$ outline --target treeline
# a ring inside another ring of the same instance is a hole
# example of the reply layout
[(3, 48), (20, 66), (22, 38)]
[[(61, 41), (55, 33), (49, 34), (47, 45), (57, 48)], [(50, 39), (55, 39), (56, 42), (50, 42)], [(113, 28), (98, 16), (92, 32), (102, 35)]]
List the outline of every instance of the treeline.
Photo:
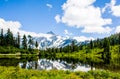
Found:
[[(74, 41), (73, 40), (71, 44), (64, 47), (56, 48), (48, 48), (45, 50), (44, 51), (44, 52), (55, 53), (61, 53), (62, 52), (67, 53), (71, 53), (78, 52), (80, 50), (86, 50), (86, 53), (89, 52), (90, 49), (98, 48), (102, 48), (100, 49), (105, 48), (105, 51), (108, 51), (108, 48), (105, 47), (108, 47), (113, 44), (110, 43), (110, 41), (112, 39), (108, 38), (104, 38), (104, 39), (90, 40), (88, 43), (84, 44), (81, 43), (80, 45), (76, 45), (76, 42)], [(119, 44), (118, 42), (117, 44)], [(116, 39), (115, 38), (115, 40), (116, 40)], [(116, 45), (116, 44), (115, 43), (115, 45)]]
[(64, 47), (56, 48), (46, 48), (48, 49), (44, 50), (45, 52), (54, 53), (59, 53), (63, 52), (68, 53), (73, 53), (75, 51), (79, 51), (81, 48), (75, 44), (75, 41), (72, 41), (71, 45), (68, 45)]
[(78, 52), (80, 50), (86, 50), (86, 53), (89, 52), (90, 49), (99, 48), (103, 49), (104, 47), (104, 52), (108, 52), (107, 51), (109, 52), (110, 46), (119, 45), (120, 45), (120, 32), (119, 34), (115, 34), (110, 36), (111, 37), (107, 37), (103, 39), (99, 39), (99, 38), (95, 40), (90, 40), (88, 43), (84, 44), (80, 43), (82, 44), (78, 45), (74, 44), (77, 42), (73, 41), (72, 41), (71, 45), (68, 45), (64, 47), (56, 48), (45, 48), (47, 49), (43, 51), (45, 52), (52, 53), (61, 53), (62, 52), (67, 53), (71, 53)]
[(32, 48), (37, 48), (38, 46), (38, 42), (33, 40), (32, 36), (28, 35), (28, 37), (25, 36), (27, 35), (23, 35), (22, 39), (19, 32), (18, 32), (16, 36), (14, 35), (13, 34), (10, 30), (9, 28), (5, 34), (2, 28), (1, 30), (0, 37), (0, 53), (4, 53), (2, 54), (7, 53), (19, 53), (17, 52), (22, 53), (30, 53), (30, 52), (35, 50)]
[(42, 49), (40, 54), (43, 55), (50, 55), (54, 56), (57, 54), (55, 53), (73, 54), (77, 52), (82, 51), (86, 53), (87, 54), (88, 53), (92, 53), (90, 52), (94, 49), (98, 49), (103, 50), (101, 53), (101, 51), (97, 53), (101, 55), (101, 60), (102, 58), (105, 63), (110, 63), (111, 57), (111, 50), (110, 52), (111, 46), (117, 45), (119, 47), (117, 48), (118, 52), (116, 53), (120, 54), (120, 33), (117, 34), (111, 35), (110, 37), (106, 37), (103, 39), (90, 40), (88, 43), (83, 44), (81, 43), (80, 45), (76, 45), (76, 42), (74, 41), (72, 41), (71, 45), (65, 46), (66, 47), (54, 48), (47, 48), (47, 49), (42, 51)]

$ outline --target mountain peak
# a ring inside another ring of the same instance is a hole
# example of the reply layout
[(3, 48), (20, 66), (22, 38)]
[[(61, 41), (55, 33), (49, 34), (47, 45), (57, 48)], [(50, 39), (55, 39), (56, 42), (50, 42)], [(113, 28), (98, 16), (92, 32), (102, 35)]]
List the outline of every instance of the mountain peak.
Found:
[(47, 32), (47, 34), (55, 35), (55, 33), (51, 31)]

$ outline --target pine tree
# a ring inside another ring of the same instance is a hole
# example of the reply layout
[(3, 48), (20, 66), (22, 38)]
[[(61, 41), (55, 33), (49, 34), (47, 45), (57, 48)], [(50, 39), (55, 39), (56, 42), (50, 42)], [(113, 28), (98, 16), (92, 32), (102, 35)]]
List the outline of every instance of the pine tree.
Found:
[(104, 48), (104, 52), (110, 52), (110, 43), (108, 38), (104, 38), (104, 46), (103, 44)]
[(35, 46), (37, 49), (38, 46), (38, 42), (36, 41)]
[(23, 35), (22, 41), (22, 45), (23, 49), (27, 49), (27, 40), (26, 35)]
[(115, 43), (115, 39), (113, 38), (111, 38), (111, 45), (113, 45), (114, 47)]
[(118, 50), (120, 54), (120, 34), (119, 32), (118, 37), (119, 43), (118, 41), (119, 46)]
[(75, 43), (76, 42), (72, 41), (71, 48), (71, 52), (74, 52), (75, 50)]
[(17, 47), (17, 38), (15, 36), (13, 39), (14, 43), (13, 46), (16, 47)]
[(29, 49), (31, 50), (34, 43), (33, 42), (32, 36), (28, 35), (29, 40), (28, 41)]
[(12, 31), (11, 33), (10, 29), (8, 29), (6, 35), (6, 40), (7, 46), (13, 46), (14, 43)]
[(91, 39), (90, 44), (90, 49), (93, 49), (93, 41)]
[(71, 46), (67, 45), (69, 46), (66, 46), (66, 51), (67, 53), (71, 53)]
[(118, 35), (118, 40), (119, 40), (118, 44), (120, 45), (120, 32)]
[(83, 50), (83, 46), (82, 43), (79, 47), (80, 50)]
[(63, 48), (62, 47), (58, 48), (60, 49), (60, 53), (64, 52), (63, 51)]
[(17, 35), (18, 33), (17, 40), (17, 48), (20, 48), (20, 35), (18, 31)]
[(0, 40), (0, 45), (3, 46), (4, 44), (4, 40), (3, 29), (1, 29)]
[(110, 43), (108, 38), (104, 38), (104, 42), (103, 46), (104, 46), (103, 58), (105, 63), (110, 63), (111, 56), (110, 49)]

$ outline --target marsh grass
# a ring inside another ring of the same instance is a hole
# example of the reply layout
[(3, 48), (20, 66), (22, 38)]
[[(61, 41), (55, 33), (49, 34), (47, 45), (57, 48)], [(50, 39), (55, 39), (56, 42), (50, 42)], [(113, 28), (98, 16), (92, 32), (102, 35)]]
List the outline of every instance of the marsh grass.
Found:
[(1, 65), (0, 70), (0, 79), (120, 79), (120, 73), (116, 73), (106, 70), (99, 70), (84, 72), (73, 72), (69, 71), (57, 70), (52, 70), (48, 71), (44, 70), (33, 70), (21, 69), (19, 66), (15, 67), (2, 67)]

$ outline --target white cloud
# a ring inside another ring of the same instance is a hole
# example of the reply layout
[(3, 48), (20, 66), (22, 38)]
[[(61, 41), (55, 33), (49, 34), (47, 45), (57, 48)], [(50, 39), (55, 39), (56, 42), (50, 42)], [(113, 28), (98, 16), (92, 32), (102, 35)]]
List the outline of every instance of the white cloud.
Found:
[(88, 40), (95, 40), (93, 39), (95, 38), (91, 37), (79, 36), (80, 37), (76, 37), (72, 38), (75, 39), (80, 42), (82, 42)]
[[(67, 2), (62, 5), (63, 12), (63, 16), (61, 16), (61, 20), (60, 22), (67, 24), (69, 26), (79, 28), (83, 28), (82, 32), (85, 32), (90, 33), (88, 32), (92, 33), (107, 33), (105, 32), (107, 31), (108, 34), (111, 30), (107, 30), (106, 31), (106, 27), (104, 27), (104, 26), (112, 23), (112, 19), (108, 18), (107, 19), (103, 18), (102, 17), (101, 9), (98, 7), (94, 7), (93, 4), (96, 0), (83, 0), (85, 1), (81, 0), (67, 0)], [(98, 31), (98, 30), (94, 30), (94, 28), (98, 29), (101, 28), (103, 29), (100, 29), (99, 32)]]
[(49, 8), (50, 8), (54, 7), (50, 4), (47, 4), (45, 5)]
[(93, 33), (95, 32), (100, 33), (104, 33), (102, 32), (106, 33), (110, 33), (113, 29), (114, 28), (106, 27), (92, 27), (94, 28), (88, 27), (86, 27), (81, 31), (87, 33)]
[(115, 30), (115, 33), (119, 33), (120, 31), (120, 26), (117, 26)]
[(67, 35), (71, 35), (73, 34), (68, 31), (68, 30), (64, 30), (64, 34)]
[(112, 11), (114, 16), (120, 17), (120, 5), (118, 6), (116, 6), (112, 7)]
[(116, 0), (111, 0), (111, 4), (113, 7), (116, 3)]
[(21, 26), (20, 22), (16, 21), (5, 21), (4, 19), (0, 18), (0, 28), (6, 30), (4, 31), (8, 30), (8, 28), (12, 30), (10, 31), (14, 31), (12, 32), (17, 33), (19, 30)]
[(103, 9), (102, 11), (105, 12), (107, 8), (110, 8), (111, 10), (112, 15), (117, 16), (115, 17), (120, 17), (120, 5), (116, 5), (117, 0), (111, 0), (111, 2), (106, 4), (106, 5)]
[(110, 4), (106, 3), (105, 7), (102, 8), (102, 13), (104, 13), (105, 12), (108, 7), (109, 9)]
[(61, 15), (56, 15), (55, 18), (56, 22), (59, 23), (61, 21), (60, 16)]
[(20, 34), (22, 37), (25, 33), (26, 36), (30, 35), (34, 37), (38, 37), (43, 36), (48, 37), (48, 38), (52, 36), (48, 34), (44, 34), (40, 33), (38, 34), (34, 32), (25, 31), (20, 29), (22, 25), (21, 24), (20, 22), (16, 21), (7, 21), (1, 18), (0, 19), (0, 29), (3, 29), (5, 33), (8, 29), (9, 28), (12, 32), (13, 34), (17, 34), (17, 32), (20, 32)]
[[(30, 35), (34, 37), (38, 37), (43, 36), (47, 37), (48, 40), (52, 35), (47, 34), (39, 33), (38, 34), (34, 32), (25, 31), (20, 29), (22, 26), (20, 22), (16, 21), (7, 21), (1, 18), (0, 19), (0, 29), (4, 29), (4, 33), (5, 32), (8, 30), (9, 27), (10, 29), (11, 30), (13, 34), (17, 34), (17, 32), (20, 32), (21, 38), (25, 33), (26, 36)], [(94, 40), (94, 38), (93, 37), (89, 37), (82, 36), (78, 37), (75, 37), (73, 38), (79, 41), (92, 40), (90, 39)], [(71, 34), (68, 30), (64, 30), (64, 34), (68, 35), (72, 35), (72, 32)]]
[(116, 0), (111, 0), (111, 4), (113, 4), (111, 6), (112, 14), (117, 17), (120, 17), (120, 5), (114, 5), (116, 4)]

